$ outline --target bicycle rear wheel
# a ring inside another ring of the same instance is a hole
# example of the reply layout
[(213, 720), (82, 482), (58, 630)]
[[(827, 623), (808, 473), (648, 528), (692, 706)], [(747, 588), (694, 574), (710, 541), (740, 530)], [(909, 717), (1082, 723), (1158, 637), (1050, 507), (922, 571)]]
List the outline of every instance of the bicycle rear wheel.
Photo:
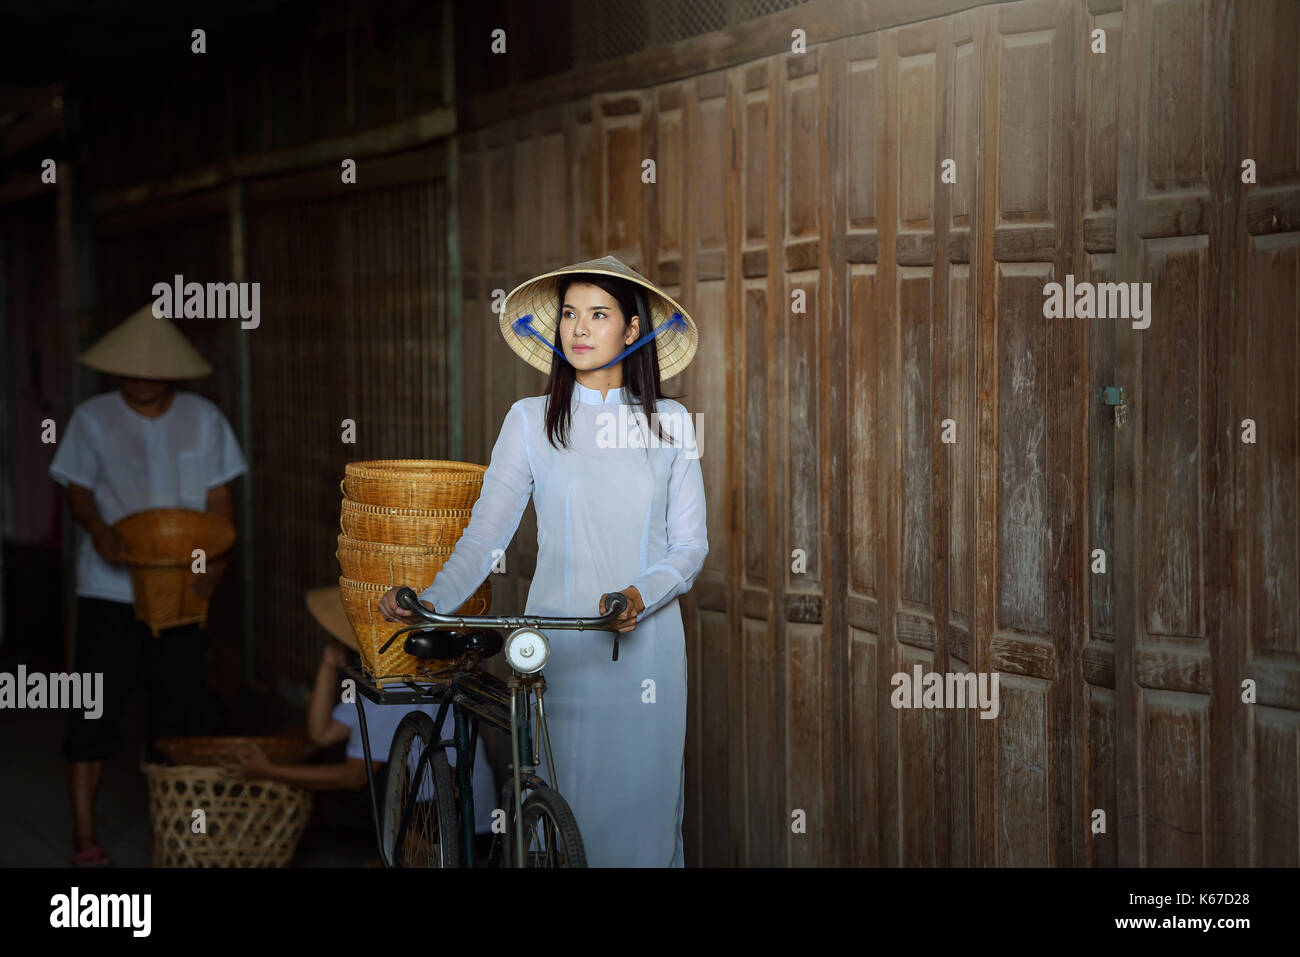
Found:
[[(528, 792), (523, 801), (523, 826), (525, 846), (524, 866), (530, 868), (585, 868), (587, 864), (584, 847), (576, 819), (568, 804), (558, 791), (548, 787), (539, 787)], [(504, 865), (508, 867), (516, 866), (512, 793), (510, 799), (506, 801), (506, 832)]]
[(404, 717), (395, 734), (390, 750), (382, 823), (384, 847), (392, 867), (425, 867), (456, 868), (461, 864), (459, 824), (452, 769), (444, 749), (436, 747), (439, 739), (432, 717), (420, 712), (412, 712)]

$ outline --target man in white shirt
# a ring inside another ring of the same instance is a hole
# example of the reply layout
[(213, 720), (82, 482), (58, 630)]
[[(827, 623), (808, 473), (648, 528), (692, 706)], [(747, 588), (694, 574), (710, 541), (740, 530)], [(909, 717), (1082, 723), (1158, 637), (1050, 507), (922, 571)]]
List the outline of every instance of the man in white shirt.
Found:
[[(103, 674), (104, 708), (98, 720), (74, 711), (62, 751), (69, 762), (69, 789), (74, 815), (74, 865), (106, 865), (107, 855), (94, 838), (94, 806), (103, 760), (121, 747), (121, 719), (130, 691), (142, 671), (149, 690), (149, 751), (156, 738), (202, 734), (205, 699), (203, 636), (197, 624), (167, 629), (156, 639), (134, 613), (134, 595), (128, 567), (122, 563), (123, 544), (112, 526), (127, 515), (153, 508), (182, 508), (220, 513), (233, 522), (233, 500), (229, 483), (248, 469), (228, 421), (212, 402), (196, 394), (175, 389), (175, 381), (209, 375), (211, 367), (168, 319), (154, 317), (148, 305), (107, 334), (80, 358), (86, 366), (122, 377), (119, 390), (91, 397), (77, 406), (60, 436), (49, 473), (66, 488), (70, 510), (77, 525), (76, 586), (78, 601), (75, 671)], [(219, 563), (213, 563), (190, 583), (196, 594), (210, 597), (222, 572)]]

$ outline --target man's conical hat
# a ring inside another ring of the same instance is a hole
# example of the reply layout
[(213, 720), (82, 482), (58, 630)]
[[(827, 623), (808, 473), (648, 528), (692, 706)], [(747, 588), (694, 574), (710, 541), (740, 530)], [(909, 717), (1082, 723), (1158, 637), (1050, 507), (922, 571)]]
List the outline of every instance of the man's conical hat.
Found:
[(154, 317), (151, 304), (142, 308), (107, 333), (81, 355), (80, 361), (87, 366), (102, 372), (135, 378), (168, 380), (191, 379), (208, 375), (213, 371), (211, 366), (169, 319)]

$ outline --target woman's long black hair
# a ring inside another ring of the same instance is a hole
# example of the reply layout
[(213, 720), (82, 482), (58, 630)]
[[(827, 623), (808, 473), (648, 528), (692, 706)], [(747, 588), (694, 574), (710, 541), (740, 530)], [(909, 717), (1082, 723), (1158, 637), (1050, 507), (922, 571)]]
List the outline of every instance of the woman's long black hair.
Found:
[[(648, 297), (642, 285), (623, 278), (596, 273), (574, 273), (561, 276), (557, 288), (556, 348), (563, 351), (559, 333), (559, 323), (567, 290), (572, 284), (581, 282), (595, 285), (614, 297), (627, 323), (633, 315), (640, 317), (638, 342), (651, 334), (653, 321)], [(653, 422), (657, 436), (668, 444), (677, 444), (665, 435), (653, 417), (656, 410), (656, 400), (665, 397), (662, 391), (657, 343), (651, 342), (637, 349), (622, 359), (623, 383), (630, 405), (639, 406), (646, 418), (647, 427)], [(576, 378), (576, 370), (565, 358), (553, 352), (548, 391), (546, 414), (546, 431), (551, 444), (557, 448), (567, 447), (572, 414), (571, 404)]]

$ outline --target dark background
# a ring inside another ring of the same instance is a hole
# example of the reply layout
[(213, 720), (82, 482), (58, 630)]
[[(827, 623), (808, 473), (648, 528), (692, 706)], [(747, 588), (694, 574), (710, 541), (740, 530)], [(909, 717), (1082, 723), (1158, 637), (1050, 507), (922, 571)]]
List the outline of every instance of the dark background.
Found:
[[(192, 385), (227, 413), (252, 468), (237, 484), (240, 550), (212, 607), (210, 669), (216, 730), (272, 732), (296, 725), (323, 640), (302, 594), (337, 577), (338, 481), (348, 460), (436, 456), (485, 463), (508, 405), (544, 381), (502, 344), (492, 303), (522, 280), (559, 266), (611, 253), (665, 288), (697, 321), (701, 351), (666, 391), (701, 416), (710, 546), (704, 571), (681, 604), (690, 670), (685, 835), (691, 865), (1300, 866), (1300, 135), (1300, 5), (1291, 0), (559, 0), (555, 2), (94, 4), (53, 1), (0, 5), (0, 511), (4, 545), (1, 664), (61, 670), (71, 646), (71, 528), (38, 431), (110, 384), (75, 361), (98, 336), (146, 303), (160, 278), (262, 282), (262, 327), (190, 322), (181, 327), (217, 370)], [(62, 768), (39, 719), (0, 714), (0, 750), (25, 788), (8, 788), (0, 821), (40, 821), (7, 843), (33, 862), (64, 860)], [(914, 669), (1001, 674), (1000, 717), (890, 706), (891, 676)], [(1045, 283), (1075, 280), (1152, 283), (1152, 326), (1042, 316)], [(536, 553), (531, 509), (493, 586), (495, 609), (522, 608)], [(357, 160), (358, 184), (340, 184), (341, 158)], [(189, 53), (193, 27), (208, 30), (206, 55)], [(58, 183), (40, 183), (42, 159), (58, 160)], [(358, 423), (357, 445), (338, 441), (344, 417)], [(489, 52), (492, 29), (506, 29), (508, 54)], [(139, 787), (131, 754), (115, 780)], [(122, 830), (122, 848), (142, 846), (142, 831)]]

